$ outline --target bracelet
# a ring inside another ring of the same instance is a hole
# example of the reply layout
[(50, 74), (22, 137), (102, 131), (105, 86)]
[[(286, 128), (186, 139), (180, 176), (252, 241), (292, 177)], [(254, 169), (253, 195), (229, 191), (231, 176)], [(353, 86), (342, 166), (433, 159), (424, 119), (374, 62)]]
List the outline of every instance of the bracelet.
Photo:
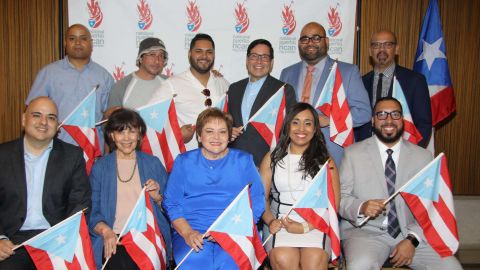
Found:
[(309, 224), (307, 222), (303, 222), (302, 224), (303, 228), (303, 233), (305, 234), (309, 232), (310, 230)]

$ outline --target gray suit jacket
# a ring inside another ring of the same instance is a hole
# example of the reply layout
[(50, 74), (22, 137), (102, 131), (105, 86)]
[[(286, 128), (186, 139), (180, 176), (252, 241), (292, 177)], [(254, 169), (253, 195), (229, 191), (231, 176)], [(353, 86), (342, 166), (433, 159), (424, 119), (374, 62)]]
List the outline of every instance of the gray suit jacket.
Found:
[[(385, 216), (380, 216), (375, 219), (368, 221), (365, 225), (360, 228), (356, 227), (364, 218), (357, 218), (358, 211), (361, 204), (365, 201), (371, 199), (386, 199), (389, 197), (385, 178), (384, 174), (384, 170), (375, 136), (360, 142), (352, 145), (345, 150), (345, 154), (340, 168), (341, 192), (340, 214), (342, 218), (340, 225), (342, 239), (388, 233), (382, 224), (384, 220)], [(412, 177), (434, 158), (429, 151), (422, 148), (402, 139), (398, 164), (396, 164), (397, 177), (396, 178), (396, 191), (402, 186)], [(406, 236), (409, 232), (413, 232), (419, 236), (422, 240), (425, 240), (422, 230), (417, 223), (408, 207), (401, 196), (397, 195), (395, 198), (396, 207), (402, 234)]]

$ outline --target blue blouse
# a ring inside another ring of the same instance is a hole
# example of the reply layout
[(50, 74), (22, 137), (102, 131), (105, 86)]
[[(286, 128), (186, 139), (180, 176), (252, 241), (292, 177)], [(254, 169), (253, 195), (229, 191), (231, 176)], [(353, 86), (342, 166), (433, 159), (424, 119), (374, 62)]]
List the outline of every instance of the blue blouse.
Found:
[(204, 233), (208, 228), (246, 185), (252, 183), (250, 192), (255, 223), (259, 220), (264, 211), (264, 190), (261, 178), (253, 161), (252, 155), (237, 149), (231, 149), (223, 158), (216, 160), (209, 160), (204, 157), (199, 148), (177, 156), (164, 193), (163, 205), (171, 221), (181, 218), (185, 218), (193, 229)]

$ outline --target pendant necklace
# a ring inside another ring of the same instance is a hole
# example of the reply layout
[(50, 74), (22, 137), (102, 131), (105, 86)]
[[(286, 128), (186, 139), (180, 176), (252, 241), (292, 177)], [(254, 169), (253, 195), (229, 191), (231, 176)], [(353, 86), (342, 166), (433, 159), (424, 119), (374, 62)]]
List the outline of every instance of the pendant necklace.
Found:
[(137, 166), (137, 160), (135, 157), (135, 163), (131, 174), (129, 178), (124, 180), (125, 179), (121, 179), (120, 174), (118, 168), (119, 166), (117, 161), (117, 177), (119, 181), (123, 183), (127, 183), (131, 181), (133, 179)]

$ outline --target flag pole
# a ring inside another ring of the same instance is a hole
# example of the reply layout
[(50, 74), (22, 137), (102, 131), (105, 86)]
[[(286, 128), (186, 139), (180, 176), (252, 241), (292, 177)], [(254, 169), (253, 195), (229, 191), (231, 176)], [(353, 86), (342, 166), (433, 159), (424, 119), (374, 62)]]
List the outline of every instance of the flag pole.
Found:
[[(140, 200), (138, 198), (137, 201), (134, 206), (128, 217), (128, 218), (124, 225), (118, 238), (117, 239), (116, 244), (117, 246), (121, 238), (125, 232), (127, 226), (132, 217), (134, 211), (137, 207), (139, 203)], [(103, 270), (106, 266), (111, 256), (107, 258), (106, 259), (102, 266), (101, 270)], [(139, 194), (144, 194), (145, 192), (146, 187), (144, 186)], [(146, 200), (150, 198), (145, 197), (145, 201)], [(140, 198), (141, 195), (138, 197)]]
[(88, 209), (88, 207), (79, 211), (67, 218), (58, 223), (44, 231), (39, 234), (36, 235), (20, 244), (16, 246), (12, 249), (14, 251), (19, 248), (30, 243), (31, 242), (40, 237), (46, 232), (51, 229), (59, 226), (69, 221), (81, 213), (82, 213)]
[(96, 85), (95, 85), (91, 92), (80, 102), (79, 103), (60, 124), (57, 128), (57, 131), (60, 130), (60, 129), (64, 124), (71, 116), (81, 105), (83, 101), (87, 98), (98, 89), (100, 85), (98, 84)]
[[(444, 156), (444, 153), (442, 152), (433, 160), (428, 164), (412, 177), (401, 187), (393, 194), (382, 203), (385, 205), (387, 204), (401, 192), (419, 175), (420, 175), (426, 171), (430, 166), (432, 164), (438, 160), (440, 158)], [(359, 227), (363, 226), (369, 219), (370, 221), (370, 216), (367, 216), (366, 218), (362, 220), (362, 222), (357, 226)]]
[[(213, 222), (202, 236), (202, 239), (206, 237), (209, 232), (218, 222), (220, 220), (225, 216), (227, 211), (239, 200), (241, 194), (247, 190), (250, 186), (252, 184), (247, 184), (244, 188), (235, 198), (229, 205), (214, 222)], [(192, 252), (195, 249), (191, 248), (190, 250), (177, 265), (175, 269), (173, 270), (177, 270), (183, 263)]]

